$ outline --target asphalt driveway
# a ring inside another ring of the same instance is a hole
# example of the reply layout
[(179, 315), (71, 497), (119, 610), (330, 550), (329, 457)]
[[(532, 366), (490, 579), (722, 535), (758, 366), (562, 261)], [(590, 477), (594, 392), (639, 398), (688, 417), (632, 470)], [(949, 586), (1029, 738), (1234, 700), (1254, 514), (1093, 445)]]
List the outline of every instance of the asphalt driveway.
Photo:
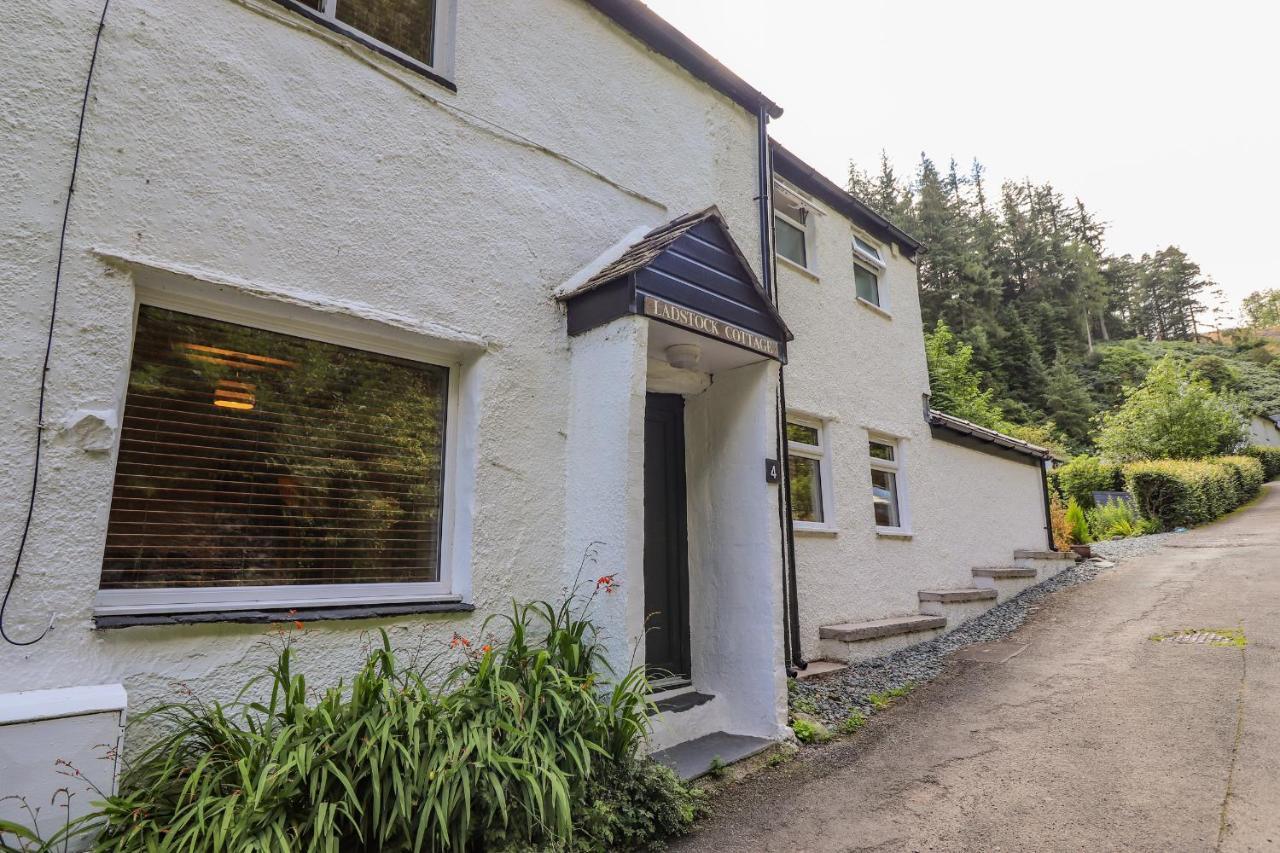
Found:
[[(1010, 638), (1028, 648), (1003, 663), (952, 661), (942, 675), (872, 721), (856, 738), (801, 753), (801, 757), (730, 787), (713, 801), (714, 812), (695, 835), (673, 846), (678, 851), (1000, 851), (1023, 850), (1280, 851), (1280, 484), (1270, 484), (1261, 500), (1217, 523), (1177, 537), (1151, 555), (1128, 560), (1093, 581), (1055, 594)], [(1153, 636), (1189, 629), (1243, 629), (1245, 646), (1152, 641)]]

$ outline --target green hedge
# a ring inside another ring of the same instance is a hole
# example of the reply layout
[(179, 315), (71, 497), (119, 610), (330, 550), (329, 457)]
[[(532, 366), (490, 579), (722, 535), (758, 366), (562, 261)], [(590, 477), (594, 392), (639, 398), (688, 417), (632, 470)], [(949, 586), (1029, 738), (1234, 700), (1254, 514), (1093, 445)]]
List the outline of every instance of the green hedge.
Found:
[(1065, 501), (1075, 500), (1082, 508), (1087, 509), (1094, 507), (1095, 503), (1092, 496), (1094, 492), (1120, 490), (1125, 486), (1120, 466), (1109, 464), (1096, 457), (1081, 454), (1054, 470), (1055, 485)]
[(1157, 520), (1165, 530), (1208, 522), (1234, 509), (1255, 496), (1263, 481), (1263, 468), (1261, 462), (1253, 457), (1233, 456), (1202, 461), (1166, 460), (1135, 462), (1123, 467), (1127, 490), (1134, 496), (1143, 516)]
[(1246, 447), (1242, 452), (1246, 455), (1255, 458), (1261, 462), (1264, 469), (1265, 480), (1269, 481), (1280, 478), (1280, 447), (1255, 446)]

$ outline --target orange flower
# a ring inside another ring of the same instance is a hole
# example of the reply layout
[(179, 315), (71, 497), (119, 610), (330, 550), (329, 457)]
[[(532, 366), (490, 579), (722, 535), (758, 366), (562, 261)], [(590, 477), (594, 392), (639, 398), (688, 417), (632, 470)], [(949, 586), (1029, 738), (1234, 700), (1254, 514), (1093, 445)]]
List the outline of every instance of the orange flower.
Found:
[(596, 590), (603, 588), (607, 594), (612, 594), (617, 588), (620, 585), (616, 579), (616, 573), (600, 577), (596, 582)]
[(460, 635), (455, 632), (450, 642), (450, 648), (456, 648), (460, 647), (470, 648), (471, 642), (466, 638)]
[(488, 653), (492, 651), (492, 645), (486, 644), (482, 646), (482, 652)]
[(305, 624), (300, 620), (295, 620), (294, 625), (296, 630), (303, 630)]

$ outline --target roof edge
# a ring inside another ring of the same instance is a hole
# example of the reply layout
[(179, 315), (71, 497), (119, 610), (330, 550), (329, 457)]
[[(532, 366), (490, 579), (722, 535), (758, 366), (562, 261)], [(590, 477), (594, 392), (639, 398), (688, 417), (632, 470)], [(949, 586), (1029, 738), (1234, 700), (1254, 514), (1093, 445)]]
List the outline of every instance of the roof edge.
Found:
[(898, 242), (910, 257), (925, 249), (922, 243), (875, 211), (864, 202), (833, 182), (780, 143), (771, 137), (770, 142), (776, 174), (825, 202), (869, 232), (882, 239)]
[(1000, 432), (948, 414), (938, 410), (930, 408), (928, 412), (929, 425), (936, 426), (992, 443), (1010, 450), (1043, 459), (1057, 459), (1056, 454), (1051, 450), (1013, 437)]
[(776, 119), (784, 113), (780, 106), (728, 68), (703, 48), (639, 0), (587, 0), (585, 1), (649, 48), (675, 62), (691, 74), (724, 94), (754, 114), (761, 108), (765, 109), (769, 116)]

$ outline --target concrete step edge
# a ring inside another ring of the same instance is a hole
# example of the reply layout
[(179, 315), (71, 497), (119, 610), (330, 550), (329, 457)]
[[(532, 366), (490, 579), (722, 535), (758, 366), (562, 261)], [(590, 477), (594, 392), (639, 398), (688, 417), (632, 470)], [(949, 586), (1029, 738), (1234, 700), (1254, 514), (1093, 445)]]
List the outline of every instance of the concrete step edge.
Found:
[(918, 597), (920, 601), (933, 601), (945, 603), (956, 603), (997, 599), (997, 593), (995, 589), (989, 588), (972, 587), (972, 588), (925, 590), (918, 591)]
[(820, 639), (838, 640), (844, 642), (855, 642), (943, 628), (947, 625), (946, 617), (922, 615), (904, 616), (858, 623), (845, 623), (819, 627)]
[(1011, 567), (977, 567), (972, 570), (972, 576), (977, 577), (982, 577), (998, 579), (1035, 578), (1037, 574), (1035, 568)]

